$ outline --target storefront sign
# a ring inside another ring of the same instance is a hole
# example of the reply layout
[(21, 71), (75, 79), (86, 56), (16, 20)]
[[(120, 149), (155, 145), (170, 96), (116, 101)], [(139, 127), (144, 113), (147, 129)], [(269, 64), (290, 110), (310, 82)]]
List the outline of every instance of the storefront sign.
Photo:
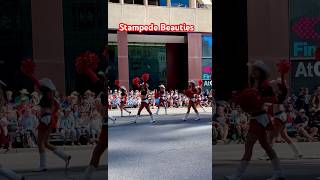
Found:
[(313, 59), (317, 46), (319, 46), (320, 38), (320, 10), (319, 12), (320, 6), (320, 0), (291, 0), (290, 3), (290, 54), (291, 58), (296, 59), (309, 58)]
[(303, 87), (307, 87), (311, 91), (313, 91), (319, 84), (320, 86), (320, 61), (310, 60), (295, 60), (297, 61), (292, 61), (292, 65), (291, 74), (292, 72), (291, 79), (293, 93), (297, 94), (298, 93), (300, 88)]

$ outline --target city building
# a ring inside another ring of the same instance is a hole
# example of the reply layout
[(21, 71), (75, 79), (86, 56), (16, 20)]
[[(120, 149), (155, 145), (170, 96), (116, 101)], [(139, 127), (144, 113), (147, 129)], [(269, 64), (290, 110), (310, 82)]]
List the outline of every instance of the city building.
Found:
[(38, 78), (47, 77), (52, 79), (61, 93), (69, 93), (74, 90), (86, 86), (86, 81), (79, 77), (75, 70), (75, 59), (81, 53), (88, 50), (95, 52), (100, 56), (99, 70), (105, 71), (106, 67), (106, 60), (102, 54), (107, 44), (107, 2), (103, 0), (98, 1), (86, 0), (70, 0), (66, 1), (60, 0), (49, 1), (35, 0), (14, 0), (12, 1), (0, 0), (0, 46), (1, 50), (0, 57), (0, 79), (6, 82), (12, 88), (20, 88), (25, 87), (31, 91), (33, 86), (31, 81), (28, 78), (16, 75), (22, 60), (26, 58), (32, 58), (36, 65), (36, 69), (35, 76)]
[[(203, 88), (209, 90), (212, 86), (211, 74), (212, 74), (212, 1), (180, 0), (109, 0), (108, 5), (108, 45), (109, 61), (108, 70), (109, 86), (114, 89), (114, 81), (119, 80), (120, 84), (128, 88), (132, 88), (132, 78), (139, 77), (144, 73), (149, 73), (150, 77), (149, 84), (151, 89), (156, 88), (160, 84), (166, 85), (168, 89), (184, 89), (187, 85), (188, 80), (203, 80)], [(194, 31), (161, 31), (160, 29), (151, 31), (134, 32), (122, 31), (120, 25), (121, 23), (129, 25), (149, 25), (153, 23), (160, 26), (161, 23), (169, 25), (185, 24), (194, 26)]]
[(271, 80), (279, 77), (276, 64), (282, 59), (289, 59), (292, 65), (291, 72), (286, 78), (290, 88), (290, 92), (297, 94), (301, 87), (308, 87), (311, 92), (315, 87), (319, 85), (319, 62), (315, 61), (315, 51), (317, 46), (319, 46), (319, 35), (320, 1), (316, 0), (285, 0), (281, 1), (273, 0), (240, 0), (238, 1), (219, 1), (215, 2), (213, 12), (214, 23), (213, 30), (214, 33), (213, 66), (218, 68), (213, 68), (213, 79), (215, 83), (220, 85), (216, 87), (218, 97), (225, 99), (229, 98), (233, 90), (239, 90), (247, 85), (248, 77), (248, 73), (247, 62), (251, 63), (257, 60), (263, 61), (271, 68)]

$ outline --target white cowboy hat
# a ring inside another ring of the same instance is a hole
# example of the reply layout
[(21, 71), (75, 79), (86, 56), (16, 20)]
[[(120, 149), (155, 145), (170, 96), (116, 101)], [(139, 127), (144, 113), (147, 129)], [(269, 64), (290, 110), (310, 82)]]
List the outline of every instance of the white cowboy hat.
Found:
[(0, 81), (0, 85), (5, 86), (3, 87), (7, 87), (7, 86), (1, 79)]
[(166, 89), (165, 88), (165, 86), (161, 84), (159, 87), (162, 88)]
[(41, 78), (39, 82), (41, 87), (42, 86), (49, 88), (50, 90), (55, 91), (56, 89), (55, 85), (53, 84), (52, 80), (51, 80), (48, 78), (42, 78), (42, 80)]
[(30, 93), (26, 90), (28, 89), (23, 89), (19, 91), (21, 94), (28, 94)]
[(126, 91), (126, 88), (123, 86), (121, 86), (121, 89)]
[(73, 91), (71, 94), (71, 95), (76, 96), (80, 95), (79, 94), (77, 91)]
[(39, 96), (38, 92), (34, 91), (34, 92), (30, 94), (33, 96), (38, 97)]
[(89, 90), (87, 90), (86, 92), (85, 90), (85, 95), (93, 94), (93, 92)]
[(194, 80), (190, 80), (189, 83), (191, 83), (195, 85), (196, 85), (196, 82)]
[(247, 64), (252, 68), (254, 67), (259, 69), (265, 72), (268, 77), (270, 74), (270, 70), (268, 66), (262, 61), (256, 61), (252, 64)]

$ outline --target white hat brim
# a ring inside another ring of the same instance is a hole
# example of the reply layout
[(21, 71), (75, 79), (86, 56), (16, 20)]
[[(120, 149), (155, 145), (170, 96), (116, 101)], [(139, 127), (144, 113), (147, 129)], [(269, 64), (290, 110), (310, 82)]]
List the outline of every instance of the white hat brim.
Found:
[(42, 78), (39, 82), (41, 87), (42, 86), (43, 86), (48, 88), (53, 91), (57, 90), (56, 89), (56, 88), (52, 81), (48, 78)]
[(7, 86), (4, 82), (0, 80), (0, 85), (7, 87)]

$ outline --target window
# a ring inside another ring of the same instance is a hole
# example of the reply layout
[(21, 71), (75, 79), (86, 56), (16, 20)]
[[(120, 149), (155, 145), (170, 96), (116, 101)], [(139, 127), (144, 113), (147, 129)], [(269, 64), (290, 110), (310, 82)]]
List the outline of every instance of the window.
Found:
[(174, 7), (185, 7), (185, 8), (189, 7), (189, 0), (171, 0), (171, 6)]
[(203, 35), (202, 38), (202, 71), (203, 89), (204, 91), (209, 90), (212, 88), (212, 49), (212, 35)]
[(114, 3), (120, 3), (120, 0), (109, 0), (109, 2)]
[(151, 5), (160, 6), (160, 0), (148, 0), (148, 5)]

